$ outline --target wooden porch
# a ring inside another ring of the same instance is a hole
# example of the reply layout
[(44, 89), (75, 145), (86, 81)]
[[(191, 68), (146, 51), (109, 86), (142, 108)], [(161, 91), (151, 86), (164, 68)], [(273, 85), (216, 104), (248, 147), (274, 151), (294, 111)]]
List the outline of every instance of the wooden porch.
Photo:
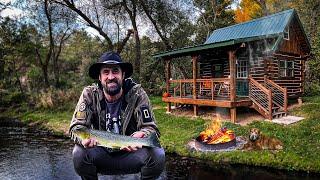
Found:
[(163, 97), (163, 102), (182, 104), (191, 104), (211, 106), (224, 107), (228, 108), (232, 107), (249, 106), (251, 105), (251, 100), (247, 97), (236, 97), (235, 101), (231, 101), (230, 94), (230, 78), (211, 78), (209, 79), (196, 79), (195, 88), (195, 97), (193, 94), (193, 79), (189, 79), (169, 80), (169, 89), (170, 97)]
[(171, 97), (163, 97), (162, 101), (167, 102), (167, 112), (171, 112), (171, 103), (180, 104), (189, 104), (193, 105), (194, 109), (194, 115), (197, 116), (198, 114), (198, 106), (200, 105), (222, 107), (230, 108), (231, 119), (235, 124), (236, 120), (236, 107), (243, 106), (250, 106), (252, 102), (249, 98), (236, 98), (236, 80), (235, 76), (236, 72), (236, 60), (235, 55), (236, 49), (228, 51), (230, 70), (230, 74), (228, 78), (214, 78), (198, 79), (198, 60), (199, 56), (197, 55), (192, 56), (192, 79), (185, 79), (171, 80), (171, 59), (166, 59), (166, 92), (170, 93)]
[(199, 79), (195, 80), (191, 79), (169, 80), (168, 92), (170, 92), (170, 96), (161, 98), (164, 102), (168, 103), (167, 112), (171, 112), (171, 103), (176, 104), (189, 104), (194, 106), (194, 115), (197, 116), (198, 110), (198, 105), (230, 108), (231, 119), (235, 124), (236, 120), (236, 107), (248, 107), (256, 109), (261, 115), (270, 120), (278, 117), (285, 116), (287, 112), (287, 89), (277, 85), (274, 81), (270, 80), (265, 76), (263, 82), (259, 82), (250, 77), (248, 80), (249, 89), (248, 96), (237, 96), (232, 101), (231, 95), (230, 78), (221, 78)]

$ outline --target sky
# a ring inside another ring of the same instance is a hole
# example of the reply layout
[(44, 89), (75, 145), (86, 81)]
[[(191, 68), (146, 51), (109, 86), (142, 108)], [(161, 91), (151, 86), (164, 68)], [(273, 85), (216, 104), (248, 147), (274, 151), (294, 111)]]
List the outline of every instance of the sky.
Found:
[[(20, 9), (15, 8), (11, 7), (9, 8), (8, 8), (4, 10), (0, 13), (0, 16), (5, 17), (16, 18), (20, 17), (23, 13), (24, 12)], [(6, 4), (10, 2), (14, 2), (14, 0), (0, 0), (1, 3)]]

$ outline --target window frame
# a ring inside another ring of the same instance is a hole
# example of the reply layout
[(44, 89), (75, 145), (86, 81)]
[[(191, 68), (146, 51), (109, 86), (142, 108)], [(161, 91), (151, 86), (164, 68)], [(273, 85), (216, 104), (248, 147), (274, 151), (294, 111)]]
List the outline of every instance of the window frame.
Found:
[(287, 27), (284, 29), (284, 38), (283, 36), (284, 40), (290, 40), (290, 30), (289, 26), (285, 26)]
[[(294, 64), (295, 64), (293, 60), (288, 60), (280, 59), (278, 65), (279, 70), (278, 73), (279, 78), (294, 78)], [(288, 64), (292, 63), (291, 67), (288, 66)], [(281, 66), (284, 65), (284, 67)]]
[(237, 63), (236, 70), (236, 78), (239, 79), (247, 79), (249, 75), (249, 63), (247, 59), (237, 59), (236, 62)]

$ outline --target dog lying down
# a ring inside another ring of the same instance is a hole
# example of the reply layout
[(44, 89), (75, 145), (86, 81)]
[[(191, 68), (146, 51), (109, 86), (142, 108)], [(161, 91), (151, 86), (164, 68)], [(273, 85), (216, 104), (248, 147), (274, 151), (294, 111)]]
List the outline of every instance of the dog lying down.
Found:
[(260, 130), (257, 128), (253, 128), (250, 130), (249, 141), (240, 149), (245, 150), (282, 150), (283, 148), (283, 143), (278, 139), (270, 137), (268, 137), (262, 134)]

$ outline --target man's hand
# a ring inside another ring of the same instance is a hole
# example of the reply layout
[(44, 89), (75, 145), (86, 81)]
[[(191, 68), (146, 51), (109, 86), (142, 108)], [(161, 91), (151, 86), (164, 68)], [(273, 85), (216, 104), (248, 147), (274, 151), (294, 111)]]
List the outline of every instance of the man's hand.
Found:
[[(141, 146), (127, 146), (129, 147), (124, 147), (120, 149), (126, 151), (130, 152), (135, 151), (143, 147)], [(135, 132), (132, 136), (133, 137), (139, 138), (143, 138), (145, 135), (145, 133), (140, 131)]]
[(90, 148), (95, 147), (98, 143), (98, 141), (94, 138), (91, 138), (87, 139), (82, 140), (82, 142), (81, 142), (84, 147), (86, 148)]

